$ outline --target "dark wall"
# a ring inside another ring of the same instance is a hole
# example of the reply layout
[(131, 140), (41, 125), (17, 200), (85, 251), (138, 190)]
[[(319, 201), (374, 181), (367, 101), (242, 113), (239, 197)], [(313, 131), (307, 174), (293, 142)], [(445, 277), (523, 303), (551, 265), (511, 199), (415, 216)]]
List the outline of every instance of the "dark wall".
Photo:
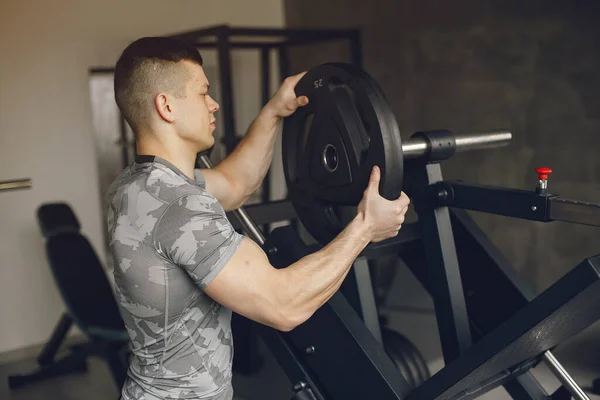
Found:
[[(364, 67), (382, 85), (393, 108), (404, 138), (417, 130), (447, 128), (458, 133), (507, 129), (513, 132), (513, 142), (508, 148), (458, 155), (443, 165), (444, 176), (479, 183), (533, 190), (537, 182), (535, 167), (548, 166), (555, 170), (549, 181), (550, 190), (564, 197), (600, 202), (600, 14), (599, 2), (590, 1), (443, 1), (285, 0), (286, 23), (289, 27), (362, 28)], [(557, 222), (546, 224), (475, 214), (477, 220), (497, 245), (538, 291), (546, 288), (583, 258), (600, 252), (600, 229)], [(311, 46), (293, 51), (291, 57), (292, 72), (297, 72), (325, 61), (349, 61), (347, 45), (340, 43), (323, 46)]]

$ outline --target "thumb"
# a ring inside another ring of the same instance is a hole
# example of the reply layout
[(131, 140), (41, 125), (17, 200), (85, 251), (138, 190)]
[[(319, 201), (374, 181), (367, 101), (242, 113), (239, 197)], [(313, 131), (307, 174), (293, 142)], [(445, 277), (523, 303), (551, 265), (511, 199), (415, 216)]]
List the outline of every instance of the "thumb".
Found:
[(296, 98), (296, 104), (301, 107), (307, 105), (309, 102), (309, 100), (307, 96), (301, 96)]
[(288, 110), (294, 111), (298, 108), (303, 106), (308, 103), (308, 98), (305, 96), (301, 96), (288, 101), (287, 106)]
[(378, 166), (374, 166), (371, 173), (368, 186), (369, 186), (369, 188), (378, 192), (379, 188), (380, 176), (380, 170)]

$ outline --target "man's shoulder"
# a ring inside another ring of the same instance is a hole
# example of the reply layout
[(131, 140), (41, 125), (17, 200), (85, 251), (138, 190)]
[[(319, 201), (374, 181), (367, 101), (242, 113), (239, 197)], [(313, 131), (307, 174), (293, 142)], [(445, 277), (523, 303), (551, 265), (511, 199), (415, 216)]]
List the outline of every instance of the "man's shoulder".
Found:
[(216, 200), (195, 182), (181, 176), (167, 167), (157, 163), (147, 163), (126, 168), (112, 183), (107, 193), (108, 213), (107, 219), (109, 232), (117, 239), (125, 238), (121, 241), (129, 243), (134, 237), (141, 241), (147, 239), (152, 232), (176, 231), (200, 214), (205, 215), (207, 211), (212, 214), (220, 208)]
[(207, 196), (207, 192), (197, 183), (191, 181), (184, 178), (165, 166), (157, 163), (151, 163), (141, 166), (129, 167), (122, 172), (113, 182), (110, 186), (107, 192), (107, 196), (110, 200), (124, 195), (131, 199), (133, 195), (138, 201), (149, 202), (156, 202), (164, 204), (169, 204), (188, 196)]
[(189, 196), (207, 196), (206, 192), (199, 184), (181, 176), (164, 165), (158, 164), (154, 164), (152, 168), (145, 173), (140, 182), (140, 186), (152, 196), (157, 199), (165, 203), (172, 203), (179, 199)]

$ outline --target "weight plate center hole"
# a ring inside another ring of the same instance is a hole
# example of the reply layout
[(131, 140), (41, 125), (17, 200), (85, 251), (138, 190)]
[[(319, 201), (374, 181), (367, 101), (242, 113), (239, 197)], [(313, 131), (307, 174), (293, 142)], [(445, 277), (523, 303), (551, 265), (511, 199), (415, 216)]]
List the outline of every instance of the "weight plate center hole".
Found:
[(336, 147), (331, 144), (327, 144), (323, 151), (322, 157), (323, 163), (326, 169), (330, 172), (334, 172), (338, 167), (338, 157)]

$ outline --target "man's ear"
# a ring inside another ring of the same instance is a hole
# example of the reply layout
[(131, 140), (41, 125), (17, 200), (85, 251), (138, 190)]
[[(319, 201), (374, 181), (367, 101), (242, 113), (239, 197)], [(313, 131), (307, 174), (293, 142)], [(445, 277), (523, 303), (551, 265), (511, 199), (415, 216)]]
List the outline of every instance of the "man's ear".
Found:
[(175, 118), (174, 113), (172, 107), (170, 96), (164, 93), (160, 93), (155, 96), (154, 103), (155, 107), (162, 119), (168, 122), (172, 123)]

